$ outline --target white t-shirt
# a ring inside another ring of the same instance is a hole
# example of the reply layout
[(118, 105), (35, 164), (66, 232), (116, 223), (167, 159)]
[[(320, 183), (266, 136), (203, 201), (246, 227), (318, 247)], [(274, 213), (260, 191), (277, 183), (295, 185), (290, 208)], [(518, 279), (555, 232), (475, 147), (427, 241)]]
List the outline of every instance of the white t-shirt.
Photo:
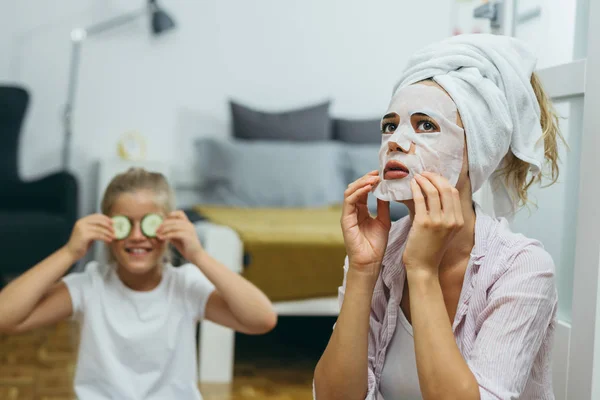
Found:
[(412, 327), (401, 309), (398, 314), (398, 323), (389, 345), (381, 375), (379, 390), (385, 400), (418, 400), (422, 399), (416, 364), (416, 356), (414, 346), (414, 339)]
[(165, 266), (161, 281), (155, 289), (145, 292), (131, 290), (119, 278), (113, 267), (90, 262), (83, 273), (73, 273), (63, 278), (71, 296), (75, 317), (81, 321), (81, 330), (79, 352), (74, 384), (77, 397), (84, 400), (152, 400), (165, 399), (202, 400), (197, 384), (196, 321), (203, 319), (206, 303), (215, 287), (194, 264), (186, 264), (176, 268), (171, 265)]

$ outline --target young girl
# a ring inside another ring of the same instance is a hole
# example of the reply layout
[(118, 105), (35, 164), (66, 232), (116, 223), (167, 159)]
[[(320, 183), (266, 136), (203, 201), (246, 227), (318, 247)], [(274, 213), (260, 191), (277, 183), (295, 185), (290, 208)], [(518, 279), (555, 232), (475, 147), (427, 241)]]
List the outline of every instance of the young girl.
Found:
[[(411, 58), (382, 121), (382, 149), (380, 153), (380, 170), (371, 172), (350, 185), (346, 191), (341, 222), (347, 252), (344, 280), (340, 292), (341, 311), (328, 345), (315, 370), (314, 385), (316, 400), (432, 399), (491, 400), (509, 399), (552, 400), (551, 357), (557, 302), (553, 259), (539, 242), (511, 231), (506, 219), (497, 216), (511, 217), (518, 206), (527, 202), (527, 189), (541, 178), (540, 169), (545, 164), (550, 165), (552, 183), (558, 178), (557, 146), (561, 137), (553, 108), (534, 72), (535, 58), (523, 43), (510, 37), (480, 34), (453, 37), (425, 48)], [(472, 194), (488, 179), (493, 183), (496, 217), (489, 216), (473, 200)], [(391, 225), (388, 201), (403, 201), (411, 215)], [(370, 217), (366, 204), (371, 190), (379, 200), (377, 218)]]
[[(76, 397), (86, 400), (107, 399), (201, 399), (197, 384), (196, 345), (195, 341), (196, 323), (204, 318), (247, 334), (263, 334), (274, 328), (277, 319), (269, 300), (258, 288), (211, 257), (200, 244), (193, 225), (182, 211), (173, 211), (173, 196), (167, 181), (161, 174), (148, 172), (142, 169), (132, 169), (113, 178), (102, 199), (102, 213), (84, 217), (76, 223), (69, 241), (63, 247), (12, 282), (0, 294), (0, 327), (2, 332), (19, 333), (56, 323), (73, 315), (79, 317), (81, 324), (80, 346), (75, 379)], [(93, 242), (98, 240), (107, 243), (110, 255), (108, 263), (90, 262), (84, 272), (63, 276), (72, 264), (85, 255)], [(176, 268), (169, 264), (166, 253), (168, 243), (172, 243), (190, 263)], [(155, 233), (151, 225), (162, 220)], [(155, 221), (142, 223), (145, 217)], [(116, 223), (125, 225), (115, 229)], [(117, 233), (126, 237), (117, 239)]]

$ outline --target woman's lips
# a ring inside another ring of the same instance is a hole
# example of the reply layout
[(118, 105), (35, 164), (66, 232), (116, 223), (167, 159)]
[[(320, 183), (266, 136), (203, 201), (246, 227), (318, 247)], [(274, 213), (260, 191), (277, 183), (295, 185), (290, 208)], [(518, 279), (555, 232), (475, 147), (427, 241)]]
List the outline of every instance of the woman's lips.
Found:
[(385, 166), (384, 171), (384, 179), (387, 180), (402, 179), (409, 175), (409, 170), (405, 165), (398, 161), (394, 160), (390, 160)]

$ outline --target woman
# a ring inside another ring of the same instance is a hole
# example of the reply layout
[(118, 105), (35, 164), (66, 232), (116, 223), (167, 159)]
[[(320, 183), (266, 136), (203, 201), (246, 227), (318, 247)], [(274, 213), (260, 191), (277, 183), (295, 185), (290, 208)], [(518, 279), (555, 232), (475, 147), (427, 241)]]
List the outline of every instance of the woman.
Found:
[[(341, 310), (330, 341), (315, 370), (314, 393), (317, 400), (340, 399), (553, 399), (550, 364), (557, 303), (553, 261), (539, 242), (511, 232), (506, 219), (487, 216), (471, 197), (488, 179), (494, 189), (494, 207), (497, 215), (510, 218), (520, 205), (527, 203), (527, 189), (540, 178), (542, 164), (550, 164), (552, 183), (558, 178), (557, 139), (562, 139), (557, 127), (557, 117), (534, 72), (535, 58), (521, 42), (509, 37), (486, 35), (462, 35), (429, 46), (412, 57), (394, 93), (382, 125), (382, 148), (379, 168), (351, 184), (346, 191), (341, 223), (347, 252), (343, 285), (340, 289)], [(391, 225), (389, 217), (389, 201), (403, 201), (411, 215)], [(366, 201), (370, 191), (379, 199), (376, 219), (369, 216)]]

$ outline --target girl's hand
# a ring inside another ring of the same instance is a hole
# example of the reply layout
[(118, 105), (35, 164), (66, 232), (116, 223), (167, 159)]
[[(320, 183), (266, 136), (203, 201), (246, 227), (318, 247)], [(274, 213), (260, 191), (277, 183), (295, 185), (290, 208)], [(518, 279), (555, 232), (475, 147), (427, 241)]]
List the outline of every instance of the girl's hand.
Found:
[(414, 180), (410, 182), (415, 206), (415, 214), (403, 256), (403, 261), (407, 271), (422, 270), (429, 273), (437, 274), (440, 263), (449, 243), (454, 236), (463, 226), (464, 222), (458, 190), (450, 185), (447, 179), (439, 175), (423, 171), (423, 175), (416, 175)]
[(368, 193), (379, 180), (378, 171), (372, 171), (349, 185), (344, 194), (344, 200), (341, 220), (341, 224), (346, 250), (348, 256), (350, 267), (358, 271), (365, 272), (376, 278), (379, 274), (382, 260), (386, 250), (389, 231), (391, 226), (389, 206), (389, 202), (377, 199), (377, 218), (371, 218), (367, 205)]
[(204, 250), (199, 240), (194, 226), (183, 211), (178, 210), (170, 213), (157, 230), (157, 239), (165, 241), (169, 241), (173, 244), (183, 257), (190, 261), (195, 260), (196, 257), (204, 251)]
[(116, 238), (111, 218), (103, 214), (92, 214), (78, 220), (74, 226), (71, 236), (65, 247), (76, 261), (81, 259), (87, 252), (92, 244), (95, 240), (101, 240), (107, 243), (111, 243)]

